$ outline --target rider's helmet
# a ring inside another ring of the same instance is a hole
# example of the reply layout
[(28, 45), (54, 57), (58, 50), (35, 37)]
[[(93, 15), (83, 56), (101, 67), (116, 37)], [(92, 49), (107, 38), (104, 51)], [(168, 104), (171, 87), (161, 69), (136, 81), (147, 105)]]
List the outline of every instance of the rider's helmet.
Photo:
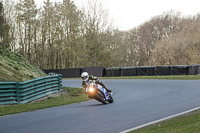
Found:
[(87, 72), (83, 72), (81, 75), (81, 76), (83, 80), (83, 81), (87, 81), (89, 78), (89, 74)]

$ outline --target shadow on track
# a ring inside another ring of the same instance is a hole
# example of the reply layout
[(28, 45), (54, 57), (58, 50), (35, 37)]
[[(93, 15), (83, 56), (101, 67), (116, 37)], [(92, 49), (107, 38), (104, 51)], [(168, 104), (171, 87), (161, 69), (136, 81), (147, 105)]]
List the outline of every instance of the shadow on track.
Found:
[(100, 106), (104, 106), (108, 104), (97, 103), (99, 104), (92, 104), (84, 106), (86, 107), (93, 107)]

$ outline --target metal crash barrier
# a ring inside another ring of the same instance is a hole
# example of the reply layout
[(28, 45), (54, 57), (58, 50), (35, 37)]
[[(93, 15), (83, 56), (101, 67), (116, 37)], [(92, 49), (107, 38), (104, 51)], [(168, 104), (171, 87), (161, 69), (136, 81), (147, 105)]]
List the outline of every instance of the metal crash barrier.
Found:
[(62, 91), (62, 75), (54, 75), (50, 76), (47, 76), (23, 82), (0, 82), (0, 105), (9, 104), (18, 104), (27, 103), (52, 94), (57, 93)]

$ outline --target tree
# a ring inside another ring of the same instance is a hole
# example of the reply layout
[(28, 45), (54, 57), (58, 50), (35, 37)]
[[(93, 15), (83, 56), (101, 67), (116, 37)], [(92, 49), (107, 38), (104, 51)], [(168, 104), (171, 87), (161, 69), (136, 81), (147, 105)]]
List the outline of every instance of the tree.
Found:
[(161, 40), (162, 38), (167, 37), (173, 33), (181, 29), (181, 20), (180, 13), (178, 12), (171, 11), (158, 16), (154, 17), (149, 21), (145, 23), (138, 28), (137, 35), (139, 48), (140, 60), (138, 65), (154, 65), (148, 60), (150, 59), (153, 52), (154, 52), (154, 48), (157, 41)]
[(75, 67), (80, 64), (81, 61), (79, 60), (82, 56), (81, 52), (80, 52), (82, 49), (81, 44), (82, 37), (80, 33), (80, 26), (82, 22), (80, 17), (82, 13), (78, 10), (73, 2), (69, 0), (65, 0), (61, 3), (55, 3), (54, 5), (49, 1), (51, 0), (48, 0), (44, 2), (44, 6), (40, 18), (41, 16), (40, 24), (41, 22), (41, 28), (40, 32), (41, 36), (41, 50), (44, 52), (41, 52), (44, 64), (40, 67), (45, 68), (60, 68)]
[(4, 32), (3, 33), (4, 29), (4, 26), (3, 28), (4, 23), (3, 12), (3, 5), (0, 1), (0, 41), (2, 46), (3, 44), (2, 45), (3, 40), (3, 36)]
[(6, 49), (7, 47), (8, 49), (10, 47), (9, 42), (10, 44), (9, 39), (9, 28), (10, 28), (4, 16), (4, 8), (2, 2), (0, 2), (0, 46), (1, 46)]
[(199, 36), (200, 32), (199, 27), (200, 29), (200, 24), (197, 18), (193, 19), (188, 18), (184, 20), (183, 21), (183, 26), (181, 30), (157, 42), (155, 49), (155, 51), (151, 59), (152, 62), (156, 65), (191, 65), (198, 64), (200, 63), (199, 59), (200, 53), (200, 41)]
[(86, 57), (87, 55), (88, 62), (87, 66), (97, 66), (104, 65), (104, 61), (109, 59), (109, 56), (107, 48), (109, 45), (108, 37), (111, 32), (112, 27), (112, 23), (108, 22), (108, 17), (106, 12), (101, 3), (98, 3), (98, 1), (88, 1), (88, 6), (85, 10), (84, 14), (84, 37), (85, 45), (87, 52)]
[(31, 49), (34, 43), (34, 26), (36, 22), (37, 9), (35, 4), (34, 0), (20, 0), (18, 4), (17, 5), (17, 14), (18, 32), (20, 37), (20, 41), (19, 44), (21, 44), (20, 48), (20, 52), (30, 60), (31, 60)]
[[(62, 4), (60, 9), (62, 10), (61, 12), (61, 16), (63, 16), (60, 21), (61, 21), (61, 24), (63, 24), (62, 28), (59, 30), (62, 36), (61, 40), (60, 41), (65, 43), (63, 45), (66, 51), (69, 51), (67, 52), (63, 52), (63, 54), (62, 54), (65, 58), (60, 57), (63, 61), (64, 62), (63, 67), (77, 67), (77, 65), (79, 65), (81, 61), (81, 60), (79, 59), (83, 57), (82, 52), (83, 49), (81, 45), (82, 45), (82, 37), (80, 33), (80, 29), (82, 22), (81, 20), (82, 14), (80, 10), (78, 10), (73, 1), (67, 0), (63, 0), (63, 4)], [(67, 58), (67, 63), (66, 61)]]

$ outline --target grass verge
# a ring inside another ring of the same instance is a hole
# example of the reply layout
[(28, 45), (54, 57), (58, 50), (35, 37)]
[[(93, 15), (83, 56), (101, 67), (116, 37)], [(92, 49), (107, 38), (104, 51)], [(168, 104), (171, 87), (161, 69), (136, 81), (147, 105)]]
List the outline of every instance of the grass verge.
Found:
[(63, 91), (59, 96), (54, 96), (48, 97), (44, 100), (38, 101), (31, 103), (15, 105), (12, 105), (0, 106), (0, 116), (1, 116), (18, 113), (30, 111), (41, 109), (58, 106), (75, 103), (87, 100), (89, 100), (89, 98), (84, 93), (82, 88), (75, 88), (65, 87), (64, 86)]
[(130, 132), (131, 133), (199, 133), (200, 131), (200, 110), (197, 110), (195, 111), (182, 116), (165, 121), (161, 122), (157, 124), (153, 125), (143, 128)]

